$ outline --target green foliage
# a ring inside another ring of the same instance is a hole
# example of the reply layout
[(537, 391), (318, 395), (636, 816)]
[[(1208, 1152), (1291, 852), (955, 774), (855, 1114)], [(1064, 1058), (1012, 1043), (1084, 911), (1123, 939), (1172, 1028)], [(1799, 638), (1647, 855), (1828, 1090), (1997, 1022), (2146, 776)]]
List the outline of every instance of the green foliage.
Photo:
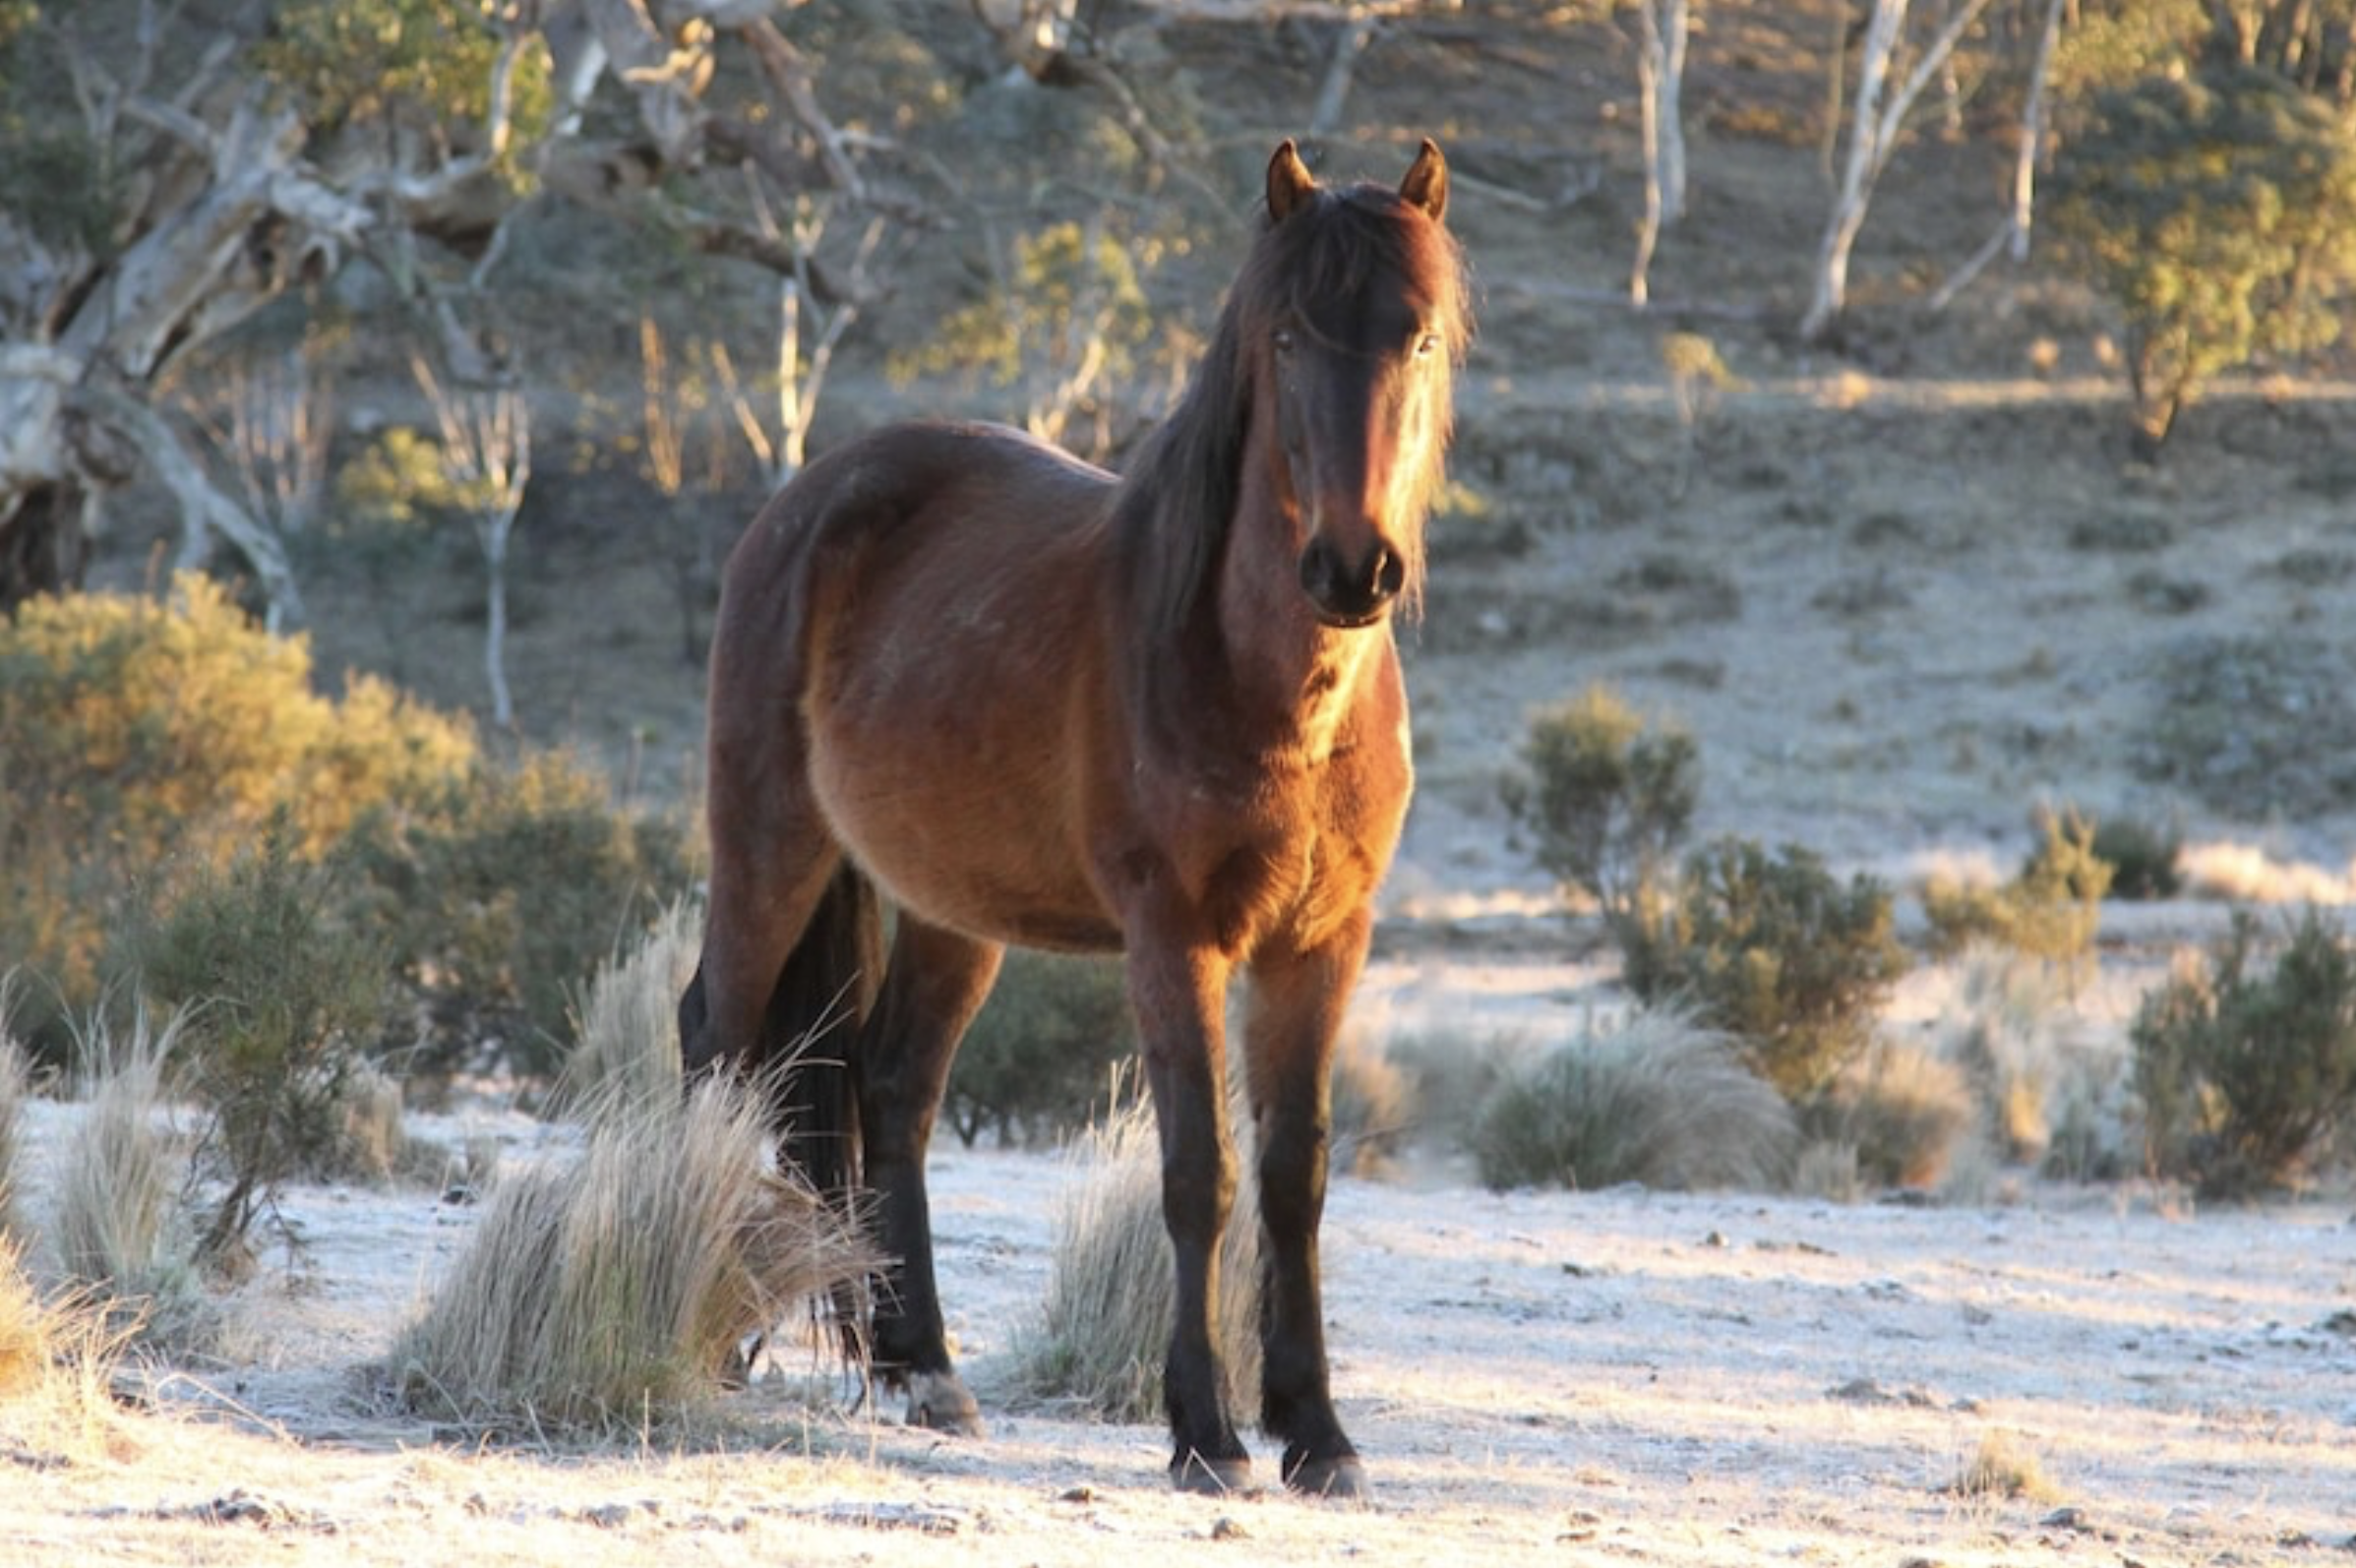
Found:
[(2183, 887), (2181, 865), (2183, 838), (2181, 828), (2116, 814), (2096, 822), (2090, 850), (2095, 858), (2111, 868), (2112, 874), (2106, 896), (2123, 901), (2163, 900), (2175, 897)]
[(1468, 1138), (1482, 1183), (1494, 1190), (1537, 1185), (1594, 1190), (1632, 1181), (1658, 1188), (1765, 1187), (1781, 1179), (1795, 1141), (1792, 1112), (1776, 1091), (1748, 1069), (1728, 1041), (1672, 1011), (1641, 1013), (1617, 1030), (1589, 1033), (1511, 1067), (1480, 1108)]
[(1974, 940), (1987, 941), (2024, 956), (2076, 968), (2087, 963), (2099, 926), (2100, 904), (2112, 883), (2113, 868), (2095, 852), (2096, 826), (2074, 812), (2039, 811), (2036, 820), (2043, 839), (2012, 881), (1995, 888), (1971, 887), (1943, 876), (1928, 879), (1920, 893), (1934, 953), (1950, 957)]
[(0, 212), (25, 225), (43, 246), (91, 255), (105, 254), (118, 218), (126, 183), (109, 151), (91, 139), (84, 112), (75, 99), (76, 74), (70, 66), (70, 46), (61, 42), (31, 0), (0, 0)]
[(140, 901), (169, 892), (173, 878), (223, 865), (276, 819), (299, 855), (315, 859), (340, 840), (360, 814), (421, 799), (476, 761), (470, 728), (413, 703), (381, 682), (354, 676), (339, 702), (314, 693), (307, 642), (269, 637), (212, 582), (183, 575), (166, 601), (104, 593), (33, 599), (0, 633), (0, 966), (22, 965), (45, 979), (25, 994), (57, 1012), (23, 1019), (28, 1039), (54, 1058), (63, 1049), (63, 1016), (94, 1002), (102, 948)]
[(1008, 953), (996, 989), (961, 1045), (942, 1107), (950, 1125), (968, 1148), (988, 1129), (1001, 1141), (1036, 1145), (1061, 1140), (1108, 1111), (1118, 1069), (1135, 1055), (1136, 1035), (1121, 967), (1116, 960), (1051, 955), (1013, 948)]
[(919, 351), (895, 357), (889, 370), (902, 384), (918, 375), (963, 372), (987, 375), (999, 387), (1022, 387), (1027, 428), (1048, 439), (1060, 440), (1073, 413), (1090, 413), (1104, 436), (1115, 390), (1132, 384), (1142, 371), (1141, 353), (1153, 336), (1156, 324), (1143, 282), (1161, 259), (1162, 243), (1119, 224), (1056, 222), (1015, 238), (1010, 258), (990, 293), (952, 313)]
[[(269, 32), (255, 52), (262, 73), (298, 99), (315, 124), (329, 129), (373, 120), (434, 125), (457, 120), (478, 127), (487, 118), (501, 39), (489, 9), (473, 0), (284, 0), (274, 8)], [(529, 137), (546, 128), (554, 103), (546, 52), (536, 41), (518, 54), (509, 88), (515, 127)]]
[(1805, 848), (1787, 845), (1772, 855), (1757, 842), (1728, 836), (1694, 852), (1684, 865), (1673, 904), (1627, 947), (1627, 984), (1648, 1004), (1683, 999), (1702, 1023), (1732, 1035), (1750, 1066), (1795, 1104), (1814, 1098), (1871, 1043), (1876, 1015), (1908, 962), (1894, 934), (1893, 896), (1879, 880), (1860, 873), (1843, 885)]
[(2139, 442), (2155, 452), (2205, 382), (2259, 355), (2296, 356), (2326, 347), (2339, 335), (2338, 302), (2356, 275), (2356, 147), (2346, 112), (2266, 70), (2215, 64), (2190, 74), (2156, 75), (2094, 93), (2045, 188), (2045, 208), (2073, 265), (2120, 307), (2126, 319)]
[(356, 829), (343, 848), (369, 918), (385, 935), (396, 971), (425, 1005), (431, 1034), (413, 1066), (428, 1073), (453, 1071), (488, 1041), (504, 1065), (528, 1076), (547, 1078), (562, 1068), (574, 998), (584, 993), (599, 961), (684, 894), (692, 879), (686, 832), (672, 818), (634, 815), (613, 807), (604, 780), (563, 753), (535, 753), (512, 767), (479, 766), (453, 778), (427, 800), (376, 814)]
[(299, 859), (284, 817), (272, 822), (259, 845), (219, 871), (207, 869), (110, 951), (109, 962), (145, 1004), (183, 1018), (179, 1067), (211, 1118), (208, 1141), (227, 1185), (199, 1244), (204, 1260), (234, 1272), (246, 1252), (253, 1225), (283, 1182), (332, 1167), (343, 1138), (345, 1110), (364, 1044), (373, 1040), (387, 1013), (388, 988), (384, 958), (368, 936), (345, 924), (345, 899), (330, 869)]
[(1670, 863), (1688, 834), (1699, 800), (1700, 772), (1696, 741), (1679, 727), (1651, 727), (1608, 689), (1593, 685), (1576, 697), (1534, 718), (1521, 750), (1522, 771), (1508, 777), (1500, 789), (1508, 810), (1536, 835), (1535, 859), (1559, 881), (1594, 898), (1623, 945), (1652, 923)]
[(2339, 1151), (2356, 1125), (2356, 944), (2312, 906), (2287, 934), (2270, 970), (2258, 970), (2259, 923), (2246, 912), (2237, 912), (2231, 930), (2209, 954), (2206, 971), (2183, 970), (2145, 998), (2129, 1031), (2135, 1052), (2135, 1083), (2145, 1113), (2146, 1158), (2155, 1174), (2192, 1178), (2208, 1194), (2233, 1194), (2291, 1183)]

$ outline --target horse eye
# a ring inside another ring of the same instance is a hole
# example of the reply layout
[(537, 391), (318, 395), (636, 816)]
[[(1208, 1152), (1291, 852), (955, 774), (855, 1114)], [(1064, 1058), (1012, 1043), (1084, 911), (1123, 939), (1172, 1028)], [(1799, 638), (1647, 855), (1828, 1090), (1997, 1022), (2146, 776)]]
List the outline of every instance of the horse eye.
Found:
[(1418, 337), (1414, 346), (1414, 354), (1420, 358), (1427, 358), (1439, 351), (1442, 341), (1440, 334), (1433, 332), (1426, 332)]
[(1273, 346), (1278, 356), (1289, 356), (1296, 350), (1297, 342), (1295, 333), (1290, 329), (1279, 329), (1273, 335)]

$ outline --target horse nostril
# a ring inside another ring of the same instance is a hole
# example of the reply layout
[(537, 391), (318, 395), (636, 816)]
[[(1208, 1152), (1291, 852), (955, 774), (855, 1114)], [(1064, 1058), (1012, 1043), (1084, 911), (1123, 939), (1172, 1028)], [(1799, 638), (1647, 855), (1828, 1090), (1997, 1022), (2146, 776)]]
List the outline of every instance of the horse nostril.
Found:
[(1373, 576), (1374, 591), (1381, 600), (1396, 598), (1405, 584), (1405, 564), (1395, 552), (1383, 547), (1376, 552)]

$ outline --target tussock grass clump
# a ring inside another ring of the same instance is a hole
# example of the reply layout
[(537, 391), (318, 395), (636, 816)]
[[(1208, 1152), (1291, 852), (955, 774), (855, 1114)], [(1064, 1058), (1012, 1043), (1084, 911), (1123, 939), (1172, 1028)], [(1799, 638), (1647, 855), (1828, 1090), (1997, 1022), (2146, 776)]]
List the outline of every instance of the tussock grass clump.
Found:
[(1471, 1144), (1481, 1181), (1492, 1189), (1549, 1185), (1592, 1190), (1631, 1181), (1661, 1188), (1763, 1187), (1782, 1181), (1796, 1142), (1793, 1114), (1779, 1092), (1748, 1069), (1727, 1038), (1672, 1010), (1640, 1011), (1615, 1031), (1587, 1034), (1512, 1069), (1480, 1108)]
[(393, 1354), (401, 1388), (412, 1406), (462, 1419), (600, 1428), (685, 1416), (721, 1387), (747, 1338), (779, 1323), (796, 1303), (858, 1287), (880, 1263), (871, 1248), (816, 1194), (765, 1170), (765, 1116), (758, 1095), (732, 1080), (714, 1079), (687, 1094), (603, 1098), (590, 1109), (586, 1145), (574, 1160), (525, 1169), (498, 1183), (471, 1243)]
[(1962, 1464), (1957, 1475), (1946, 1488), (1952, 1494), (1968, 1498), (2001, 1498), (2052, 1503), (2062, 1496), (2061, 1488), (2047, 1476), (2041, 1458), (2032, 1447), (2017, 1435), (1998, 1430), (1984, 1432), (1973, 1454)]
[[(1144, 1421), (1159, 1418), (1164, 1409), (1165, 1363), (1176, 1316), (1172, 1287), (1175, 1262), (1163, 1216), (1160, 1147), (1151, 1105), (1134, 1099), (1073, 1145), (1074, 1181), (1057, 1218), (1047, 1297), (1039, 1320), (1017, 1343), (1012, 1379), (1017, 1391), (1041, 1398), (1074, 1402), (1112, 1420)], [(1248, 1155), (1240, 1161), (1235, 1210), (1221, 1248), (1214, 1329), (1227, 1376), (1226, 1399), (1233, 1410), (1257, 1409), (1262, 1357), (1257, 1332), (1260, 1293), (1260, 1237), (1257, 1183)]]
[(700, 905), (685, 899), (673, 901), (640, 942), (601, 963), (575, 1015), (576, 1042), (557, 1085), (558, 1106), (582, 1106), (605, 1096), (633, 1103), (678, 1092), (682, 1069), (677, 1007), (698, 961), (703, 913)]
[(166, 1065), (178, 1043), (182, 1021), (177, 1015), (156, 1028), (143, 1011), (123, 1040), (101, 1025), (91, 1025), (82, 1042), (82, 1084), (88, 1108), (62, 1150), (48, 1233), (66, 1277), (113, 1297), (128, 1299), (186, 1291), (186, 1263), (175, 1236), (184, 1163), (166, 1116)]
[(1881, 1041), (1841, 1076), (1807, 1112), (1808, 1128), (1817, 1140), (1853, 1151), (1855, 1178), (1871, 1185), (1926, 1189), (1940, 1185), (1963, 1138), (1972, 1128), (1980, 1109), (1963, 1069), (1922, 1047)]

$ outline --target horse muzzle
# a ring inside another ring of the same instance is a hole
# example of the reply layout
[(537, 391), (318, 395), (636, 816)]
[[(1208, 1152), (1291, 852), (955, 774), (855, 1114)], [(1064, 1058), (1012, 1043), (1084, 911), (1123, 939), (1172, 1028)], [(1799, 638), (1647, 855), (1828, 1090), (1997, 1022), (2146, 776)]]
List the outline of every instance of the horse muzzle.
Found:
[(1299, 559), (1299, 579), (1320, 621), (1331, 628), (1349, 630), (1369, 627), (1383, 621), (1405, 586), (1407, 566), (1400, 554), (1380, 539), (1354, 560), (1328, 539), (1313, 537)]

